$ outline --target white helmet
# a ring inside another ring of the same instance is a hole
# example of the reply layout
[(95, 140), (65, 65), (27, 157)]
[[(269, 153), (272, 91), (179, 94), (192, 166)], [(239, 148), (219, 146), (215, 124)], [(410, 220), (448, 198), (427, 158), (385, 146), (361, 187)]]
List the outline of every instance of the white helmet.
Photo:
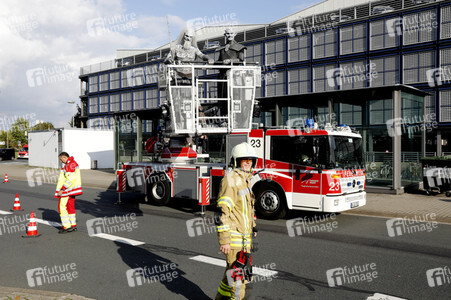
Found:
[(232, 149), (232, 156), (231, 163), (233, 167), (237, 168), (241, 165), (238, 164), (241, 159), (248, 158), (252, 159), (253, 163), (252, 162), (252, 167), (253, 169), (256, 165), (258, 157), (253, 147), (249, 144), (245, 142), (242, 143), (237, 145)]

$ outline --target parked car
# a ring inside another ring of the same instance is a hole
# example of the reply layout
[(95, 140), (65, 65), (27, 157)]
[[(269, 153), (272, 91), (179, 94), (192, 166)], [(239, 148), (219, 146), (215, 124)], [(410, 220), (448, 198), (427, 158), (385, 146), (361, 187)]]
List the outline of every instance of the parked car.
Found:
[(15, 158), (15, 149), (11, 148), (2, 148), (4, 149), (0, 149), (0, 161), (5, 160), (14, 160)]
[(375, 6), (373, 9), (372, 14), (375, 15), (384, 13), (393, 12), (395, 9), (393, 7), (387, 6)]

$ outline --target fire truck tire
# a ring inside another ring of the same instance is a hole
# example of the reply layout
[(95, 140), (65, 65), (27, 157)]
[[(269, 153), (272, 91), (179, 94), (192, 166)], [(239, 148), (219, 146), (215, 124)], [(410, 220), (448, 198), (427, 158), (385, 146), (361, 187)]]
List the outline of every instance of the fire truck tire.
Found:
[(152, 204), (160, 206), (169, 204), (170, 199), (170, 184), (169, 182), (165, 180), (166, 181), (159, 181), (149, 184), (148, 188), (147, 189), (147, 200)]
[(283, 218), (286, 214), (287, 210), (285, 197), (275, 186), (271, 185), (264, 185), (259, 188), (256, 194), (256, 201), (255, 206), (257, 211), (261, 217), (269, 219), (278, 219)]

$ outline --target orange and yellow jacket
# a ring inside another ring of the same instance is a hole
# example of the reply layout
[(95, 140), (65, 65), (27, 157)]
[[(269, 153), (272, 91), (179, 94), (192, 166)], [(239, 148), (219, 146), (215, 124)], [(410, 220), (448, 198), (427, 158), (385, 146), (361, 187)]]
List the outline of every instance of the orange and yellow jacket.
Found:
[[(73, 157), (69, 157), (65, 164), (61, 170), (58, 181), (55, 194), (55, 198), (65, 197), (70, 196), (75, 196), (83, 194), (81, 181), (81, 177), (79, 167), (75, 161)], [(61, 196), (58, 196), (58, 193), (61, 189), (63, 192)]]
[(220, 188), (219, 197), (217, 204), (217, 210), (215, 214), (215, 220), (217, 227), (218, 236), (220, 245), (230, 244), (232, 249), (236, 249), (245, 250), (249, 252), (252, 245), (252, 234), (255, 226), (254, 209), (255, 198), (251, 188), (251, 183), (252, 173), (246, 172), (240, 169), (235, 168), (226, 175), (222, 180)]

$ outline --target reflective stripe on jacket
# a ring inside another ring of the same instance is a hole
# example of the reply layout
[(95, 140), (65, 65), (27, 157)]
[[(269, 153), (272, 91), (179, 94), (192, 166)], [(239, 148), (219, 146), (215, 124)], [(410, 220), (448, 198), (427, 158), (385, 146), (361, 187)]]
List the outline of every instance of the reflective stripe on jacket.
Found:
[[(55, 194), (55, 198), (71, 196), (75, 196), (83, 194), (81, 181), (81, 177), (80, 170), (78, 165), (75, 161), (73, 157), (69, 157), (64, 167), (61, 170), (58, 181)], [(61, 196), (58, 196), (58, 193), (61, 189), (63, 192)]]
[(251, 182), (252, 174), (245, 172), (240, 169), (234, 169), (222, 179), (219, 196), (217, 203), (216, 222), (219, 241), (220, 245), (230, 244), (231, 248), (240, 249), (251, 247), (253, 227), (255, 227), (254, 214), (254, 207), (255, 199), (251, 189)]

